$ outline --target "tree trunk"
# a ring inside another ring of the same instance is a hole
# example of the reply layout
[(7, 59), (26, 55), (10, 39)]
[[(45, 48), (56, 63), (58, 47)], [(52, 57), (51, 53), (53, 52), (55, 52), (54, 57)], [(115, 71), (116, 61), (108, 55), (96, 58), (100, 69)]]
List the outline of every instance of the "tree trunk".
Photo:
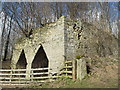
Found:
[(0, 55), (0, 59), (2, 62), (2, 59), (3, 55), (2, 57), (3, 51), (4, 39), (5, 27), (6, 23), (7, 15), (5, 15), (3, 28), (2, 30), (1, 41), (1, 50)]
[(5, 45), (5, 49), (3, 61), (6, 61), (8, 52), (9, 43), (11, 31), (11, 29), (12, 25), (11, 27), (12, 22), (12, 18), (11, 16), (10, 25), (9, 32), (8, 33), (7, 40)]

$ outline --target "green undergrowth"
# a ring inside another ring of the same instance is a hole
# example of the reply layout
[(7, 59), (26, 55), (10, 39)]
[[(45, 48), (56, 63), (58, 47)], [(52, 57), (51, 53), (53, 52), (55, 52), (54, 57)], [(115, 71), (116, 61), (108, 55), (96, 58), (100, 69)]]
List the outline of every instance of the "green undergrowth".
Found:
[(103, 82), (104, 81), (100, 81), (98, 78), (98, 81), (94, 82), (90, 80), (92, 79), (89, 79), (93, 76), (89, 75), (87, 76), (86, 77), (86, 78), (81, 81), (79, 80), (75, 80), (75, 81), (69, 78), (65, 78), (65, 77), (60, 78), (53, 82), (49, 82), (45, 83), (40, 86), (34, 87), (37, 88), (116, 88), (117, 87), (117, 83), (115, 82), (118, 80), (114, 80), (110, 79), (112, 80), (107, 80)]

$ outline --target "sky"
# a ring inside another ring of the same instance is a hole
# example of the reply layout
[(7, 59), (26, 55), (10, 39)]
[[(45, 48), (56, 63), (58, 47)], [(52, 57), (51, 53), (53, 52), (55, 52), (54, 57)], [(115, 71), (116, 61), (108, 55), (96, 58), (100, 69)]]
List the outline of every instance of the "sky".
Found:
[[(118, 2), (109, 2), (110, 8), (110, 12), (111, 22), (116, 21), (114, 20), (118, 19), (118, 15), (120, 15), (117, 8), (114, 7), (118, 6)], [(0, 7), (2, 6), (0, 2)], [(1, 20), (0, 24), (2, 22)], [(1, 0), (3, 1), (5, 0)], [(101, 0), (97, 0), (99, 1)], [(0, 33), (1, 35), (1, 31)], [(15, 0), (13, 0), (13, 1), (14, 1)], [(108, 0), (108, 1), (109, 1), (110, 0)], [(1, 8), (0, 9), (1, 11)]]
[(118, 4), (117, 2), (111, 2), (109, 3), (110, 7), (110, 11), (111, 21), (114, 21), (116, 17), (117, 20), (118, 18), (119, 13), (118, 8), (115, 8), (119, 5)]

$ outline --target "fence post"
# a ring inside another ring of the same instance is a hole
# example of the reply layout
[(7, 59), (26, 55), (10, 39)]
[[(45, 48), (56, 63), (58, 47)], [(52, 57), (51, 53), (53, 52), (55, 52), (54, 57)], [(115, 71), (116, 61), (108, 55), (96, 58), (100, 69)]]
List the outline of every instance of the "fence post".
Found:
[(26, 79), (29, 80), (30, 80), (31, 67), (31, 63), (29, 63), (27, 64), (26, 75)]
[(77, 64), (76, 59), (72, 61), (72, 68), (73, 66), (72, 71), (72, 76), (73, 80), (76, 80), (76, 72)]
[[(19, 85), (20, 83), (20, 75), (18, 75), (19, 81)], [(18, 74), (20, 74), (20, 71), (17, 71)]]
[(10, 85), (11, 83), (12, 79), (11, 81), (12, 77), (12, 69), (10, 72)]
[(33, 83), (33, 76), (34, 78), (33, 73), (34, 73), (32, 69), (31, 70), (31, 80)]
[(78, 79), (82, 80), (87, 74), (86, 65), (86, 61), (83, 59), (77, 59), (77, 79)]
[(49, 74), (48, 73), (50, 83), (52, 80), (51, 81), (52, 77), (52, 72), (51, 71), (53, 70), (49, 68), (48, 70)]
[(67, 78), (67, 63), (65, 63), (65, 68), (66, 76)]

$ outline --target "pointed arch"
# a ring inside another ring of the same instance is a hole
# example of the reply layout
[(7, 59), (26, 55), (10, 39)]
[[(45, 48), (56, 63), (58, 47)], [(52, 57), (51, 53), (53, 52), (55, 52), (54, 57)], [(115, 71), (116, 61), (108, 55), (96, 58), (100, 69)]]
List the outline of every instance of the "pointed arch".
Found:
[(36, 53), (36, 55), (34, 57), (32, 64), (32, 68), (41, 68), (48, 67), (48, 62), (49, 64), (48, 58), (44, 49), (42, 45), (41, 45)]
[(16, 68), (23, 69), (25, 69), (27, 64), (26, 58), (25, 55), (24, 49), (22, 49), (22, 50), (17, 63), (16, 66)]

